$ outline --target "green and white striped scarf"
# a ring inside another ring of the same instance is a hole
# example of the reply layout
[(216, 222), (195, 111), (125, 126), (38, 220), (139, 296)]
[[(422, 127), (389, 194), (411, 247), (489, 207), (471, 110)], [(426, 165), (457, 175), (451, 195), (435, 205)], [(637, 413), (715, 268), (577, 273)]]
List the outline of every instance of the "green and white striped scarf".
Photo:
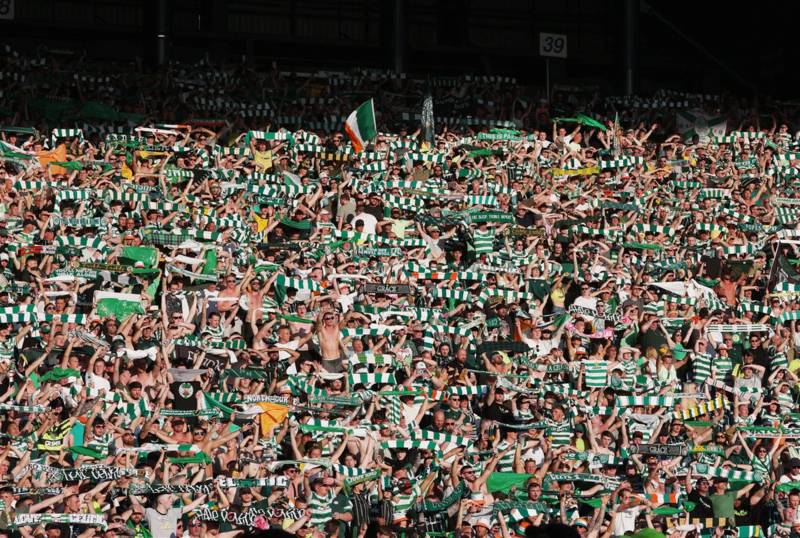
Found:
[(369, 385), (380, 384), (385, 384), (396, 385), (396, 380), (394, 374), (390, 373), (358, 373), (356, 374), (350, 374), (348, 377), (349, 386), (353, 386), (357, 384)]
[(0, 411), (13, 411), (18, 413), (27, 414), (36, 414), (45, 412), (45, 407), (40, 405), (27, 406), (23, 405), (17, 405), (2, 403), (0, 406)]
[(440, 458), (442, 453), (435, 441), (427, 440), (391, 440), (382, 442), (378, 445), (381, 450), (386, 450), (395, 451), (399, 449), (409, 450), (413, 449), (434, 451)]
[(0, 323), (21, 323), (34, 322), (38, 321), (35, 305), (16, 305), (14, 306), (0, 308)]
[(445, 164), (446, 155), (441, 153), (437, 154), (433, 154), (416, 152), (407, 152), (404, 157), (407, 160), (414, 162), (422, 162), (436, 164), (440, 165)]
[(749, 312), (761, 315), (769, 315), (771, 312), (771, 307), (767, 305), (759, 303), (748, 301), (740, 301), (738, 308), (738, 313), (743, 314)]
[(671, 227), (647, 224), (638, 223), (633, 225), (628, 231), (635, 231), (636, 233), (653, 234), (659, 235), (663, 234), (672, 237), (675, 235), (675, 230)]
[(302, 279), (289, 277), (285, 275), (279, 274), (275, 281), (275, 285), (287, 288), (293, 288), (299, 290), (322, 292), (323, 290), (319, 283), (310, 279)]
[(85, 314), (45, 314), (42, 321), (49, 322), (56, 321), (60, 323), (69, 323), (74, 324), (85, 325), (88, 320), (88, 316)]
[(106, 244), (100, 237), (78, 236), (66, 236), (58, 235), (55, 240), (55, 245), (58, 247), (69, 247), (79, 249), (81, 250), (89, 248), (100, 250), (106, 250)]
[(709, 188), (702, 188), (698, 196), (698, 199), (701, 200), (708, 198), (719, 199), (730, 199), (731, 195), (731, 189)]
[(777, 284), (773, 290), (774, 293), (797, 294), (800, 294), (800, 284), (793, 284), (786, 282), (782, 282)]
[(616, 401), (616, 405), (620, 407), (647, 406), (670, 407), (674, 406), (675, 402), (675, 398), (668, 396), (617, 396)]
[(468, 195), (464, 197), (464, 202), (466, 205), (473, 206), (481, 205), (482, 206), (491, 206), (496, 207), (498, 203), (497, 197), (493, 195)]
[(771, 328), (769, 325), (763, 324), (710, 324), (706, 328), (707, 332), (737, 333), (770, 332)]
[(442, 298), (452, 300), (459, 302), (471, 302), (475, 297), (468, 291), (446, 288), (436, 287), (429, 291), (429, 296), (433, 298)]
[(51, 228), (63, 225), (67, 227), (84, 228), (92, 228), (94, 227), (99, 228), (106, 224), (106, 218), (76, 217), (67, 218), (58, 215), (54, 215), (49, 218), (48, 225)]
[(570, 228), (570, 231), (577, 234), (581, 234), (596, 237), (602, 237), (610, 240), (611, 241), (617, 241), (621, 239), (623, 233), (621, 230), (607, 229), (597, 229), (582, 225), (575, 225)]
[(737, 480), (755, 482), (759, 482), (762, 477), (759, 473), (734, 469), (728, 469), (720, 467), (715, 467), (703, 464), (695, 464), (695, 474), (716, 477), (725, 478), (729, 480)]
[(364, 352), (351, 355), (349, 359), (352, 367), (355, 364), (364, 364), (378, 366), (384, 366), (388, 365), (390, 366), (394, 364), (394, 358), (392, 355), (370, 352)]
[(53, 128), (51, 135), (51, 146), (55, 147), (59, 138), (78, 138), (81, 143), (84, 141), (84, 135), (82, 129), (70, 128)]
[(532, 293), (526, 292), (520, 292), (503, 289), (494, 288), (490, 288), (482, 291), (476, 303), (481, 309), (485, 303), (489, 298), (499, 296), (506, 300), (507, 302), (530, 301), (536, 300), (536, 296)]
[(345, 328), (340, 330), (340, 334), (342, 338), (353, 337), (359, 338), (365, 336), (391, 336), (396, 331), (405, 326), (376, 326), (378, 327), (362, 328)]
[(427, 440), (445, 444), (449, 443), (462, 446), (468, 447), (472, 445), (474, 441), (471, 439), (466, 437), (427, 430), (412, 430), (410, 433), (412, 439), (417, 440)]
[(625, 157), (621, 158), (607, 160), (599, 160), (599, 167), (602, 169), (617, 168), (621, 168), (639, 165), (644, 165), (644, 157)]

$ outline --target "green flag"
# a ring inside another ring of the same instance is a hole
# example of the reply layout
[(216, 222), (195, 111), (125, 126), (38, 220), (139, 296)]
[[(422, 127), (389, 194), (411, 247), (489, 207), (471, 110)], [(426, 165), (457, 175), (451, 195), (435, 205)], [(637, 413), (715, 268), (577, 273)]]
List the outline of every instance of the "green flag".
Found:
[(121, 263), (128, 265), (135, 265), (136, 262), (142, 262), (144, 266), (150, 268), (155, 267), (158, 263), (158, 252), (154, 247), (136, 246), (125, 246), (122, 251), (119, 258)]
[(501, 492), (508, 494), (512, 488), (523, 489), (530, 478), (535, 475), (529, 474), (517, 473), (499, 472), (494, 472), (489, 477), (487, 481), (487, 487), (490, 493)]
[(114, 316), (117, 320), (122, 320), (135, 313), (144, 314), (141, 297), (135, 294), (130, 294), (107, 292), (96, 292), (95, 295), (97, 315), (101, 318)]

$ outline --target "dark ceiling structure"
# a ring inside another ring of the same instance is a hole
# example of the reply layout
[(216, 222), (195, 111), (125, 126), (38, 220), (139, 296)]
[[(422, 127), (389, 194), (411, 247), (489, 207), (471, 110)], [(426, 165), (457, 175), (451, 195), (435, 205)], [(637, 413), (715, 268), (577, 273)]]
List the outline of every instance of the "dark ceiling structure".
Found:
[[(301, 70), (327, 68), (377, 67), (413, 73), (508, 75), (533, 85), (543, 85), (548, 62), (552, 84), (597, 85), (612, 93), (649, 92), (661, 87), (711, 92), (730, 91), (746, 94), (772, 91), (785, 74), (782, 64), (784, 53), (781, 39), (760, 40), (757, 52), (736, 40), (721, 40), (714, 32), (725, 35), (696, 11), (700, 8), (682, 1), (654, 8), (642, 0), (570, 0), (559, 2), (528, 0), (504, 0), (493, 2), (473, 0), (8, 0), (14, 5), (14, 20), (0, 20), (1, 39), (21, 49), (61, 48), (85, 51), (88, 57), (126, 61), (136, 59), (157, 67), (160, 60), (195, 61), (204, 57), (216, 62), (243, 62), (262, 69), (276, 62), (284, 69)], [(563, 34), (568, 42), (568, 57), (547, 60), (539, 54), (539, 33)], [(716, 14), (717, 25), (726, 27), (725, 14)]]

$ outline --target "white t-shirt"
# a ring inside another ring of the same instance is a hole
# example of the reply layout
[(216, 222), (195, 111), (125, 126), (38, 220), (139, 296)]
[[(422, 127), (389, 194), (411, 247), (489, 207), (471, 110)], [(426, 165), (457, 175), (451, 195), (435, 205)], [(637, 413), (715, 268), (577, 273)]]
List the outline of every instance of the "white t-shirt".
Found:
[(584, 308), (588, 308), (596, 311), (597, 298), (592, 296), (588, 297), (579, 296), (574, 302), (573, 304)]
[(90, 387), (91, 391), (90, 397), (96, 397), (99, 393), (99, 392), (104, 390), (108, 394), (111, 390), (111, 384), (106, 378), (96, 375), (92, 372), (87, 372), (86, 377), (86, 381), (87, 387)]
[(177, 522), (180, 518), (182, 514), (182, 510), (177, 508), (170, 508), (167, 514), (162, 514), (152, 508), (146, 508), (145, 513), (145, 518), (148, 524), (152, 538), (176, 538)]
[(354, 303), (357, 296), (358, 296), (358, 292), (354, 292), (349, 294), (340, 294), (337, 300), (341, 307), (342, 312), (347, 312), (351, 307)]
[(522, 341), (534, 352), (534, 356), (538, 358), (549, 354), (551, 350), (559, 346), (559, 339), (544, 339), (536, 340), (530, 339), (523, 335), (522, 336)]
[[(282, 348), (292, 350), (297, 350), (299, 346), (299, 340), (292, 340), (287, 343), (276, 342), (273, 347), (278, 348)], [(279, 351), (279, 359), (283, 361), (288, 360), (292, 355), (285, 351)]]
[(376, 227), (378, 220), (373, 215), (363, 212), (358, 214), (352, 219), (351, 224), (355, 230), (355, 223), (360, 220), (364, 223), (363, 233), (374, 234), (376, 233)]
[(643, 506), (635, 506), (624, 510), (619, 511), (615, 514), (613, 523), (614, 525), (613, 532), (613, 536), (621, 536), (630, 531), (634, 531), (636, 528), (636, 521), (640, 512), (642, 511)]

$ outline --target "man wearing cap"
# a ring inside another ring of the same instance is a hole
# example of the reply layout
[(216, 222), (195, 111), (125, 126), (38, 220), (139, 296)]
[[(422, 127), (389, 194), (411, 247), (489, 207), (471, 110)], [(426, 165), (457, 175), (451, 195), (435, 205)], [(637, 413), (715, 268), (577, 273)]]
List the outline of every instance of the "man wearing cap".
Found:
[(694, 508), (690, 512), (690, 516), (694, 518), (708, 518), (714, 516), (713, 506), (710, 497), (710, 484), (708, 479), (703, 476), (698, 477), (695, 483), (692, 482), (692, 469), (689, 467), (686, 474), (684, 486), (687, 493), (688, 500), (694, 504)]
[(481, 517), (476, 520), (472, 525), (474, 533), (475, 538), (486, 538), (489, 534), (492, 527), (490, 519), (485, 517)]

